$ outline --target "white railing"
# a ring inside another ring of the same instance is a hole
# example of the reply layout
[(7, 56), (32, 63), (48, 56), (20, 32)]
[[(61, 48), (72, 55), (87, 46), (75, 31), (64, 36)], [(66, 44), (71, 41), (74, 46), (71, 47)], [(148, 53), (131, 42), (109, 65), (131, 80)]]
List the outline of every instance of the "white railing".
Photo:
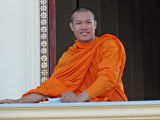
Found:
[(39, 120), (37, 119), (44, 120), (49, 120), (53, 119), (64, 120), (68, 120), (72, 119), (77, 120), (83, 120), (81, 119), (88, 120), (92, 119), (95, 120), (131, 120), (136, 119), (141, 120), (149, 120), (160, 119), (160, 101), (132, 101), (130, 102), (108, 102), (88, 103), (48, 103), (42, 104), (44, 103), (30, 104), (1, 104), (0, 107), (0, 120), (4, 120), (5, 119), (10, 120), (14, 119), (27, 120)]

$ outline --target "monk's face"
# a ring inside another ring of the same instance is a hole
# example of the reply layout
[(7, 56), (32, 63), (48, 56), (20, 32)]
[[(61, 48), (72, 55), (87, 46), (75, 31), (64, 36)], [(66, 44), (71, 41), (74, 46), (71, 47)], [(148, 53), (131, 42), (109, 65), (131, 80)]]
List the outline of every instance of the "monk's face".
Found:
[(75, 12), (73, 18), (73, 24), (71, 21), (70, 25), (71, 29), (74, 33), (78, 41), (83, 44), (86, 44), (95, 40), (95, 31), (97, 23), (93, 18), (92, 13), (90, 11), (86, 11), (84, 12)]

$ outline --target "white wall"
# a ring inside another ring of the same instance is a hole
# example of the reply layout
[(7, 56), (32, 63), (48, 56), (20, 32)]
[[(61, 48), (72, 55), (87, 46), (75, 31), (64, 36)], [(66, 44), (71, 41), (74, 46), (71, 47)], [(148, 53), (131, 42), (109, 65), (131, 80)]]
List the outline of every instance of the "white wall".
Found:
[[(11, 99), (15, 99), (20, 98), (23, 93), (32, 88), (36, 87), (39, 83), (39, 54), (39, 27), (39, 23), (35, 21), (37, 20), (38, 22), (39, 13), (38, 9), (39, 4), (39, 0), (35, 0), (37, 2), (29, 2), (34, 0), (32, 0), (0, 0), (0, 99), (8, 98)], [(32, 79), (34, 79), (34, 83), (33, 84)], [(38, 28), (33, 28), (33, 27), (37, 27)]]

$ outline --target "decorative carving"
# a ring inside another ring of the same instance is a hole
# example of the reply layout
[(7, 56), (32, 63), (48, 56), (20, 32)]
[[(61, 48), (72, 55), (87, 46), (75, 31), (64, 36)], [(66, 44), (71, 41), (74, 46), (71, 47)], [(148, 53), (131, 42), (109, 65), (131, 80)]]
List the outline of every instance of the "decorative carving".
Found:
[(48, 79), (49, 75), (49, 67), (48, 63), (49, 65), (48, 59), (49, 61), (48, 56), (48, 0), (40, 0), (40, 62), (41, 66), (40, 64), (41, 70), (40, 68), (41, 79), (41, 83), (42, 83)]

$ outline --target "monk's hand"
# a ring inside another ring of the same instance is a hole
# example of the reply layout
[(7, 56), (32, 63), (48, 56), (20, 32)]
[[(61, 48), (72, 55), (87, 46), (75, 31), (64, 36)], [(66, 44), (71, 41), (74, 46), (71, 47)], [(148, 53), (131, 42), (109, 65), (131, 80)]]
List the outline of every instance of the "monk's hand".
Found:
[(89, 96), (87, 92), (85, 91), (81, 93), (78, 95), (77, 95), (70, 91), (67, 92), (63, 94), (62, 95), (62, 102), (83, 102), (89, 100)]
[(10, 104), (19, 103), (19, 100), (6, 99), (2, 100), (0, 100), (0, 104)]
[(67, 92), (63, 94), (62, 95), (62, 100), (61, 101), (65, 103), (72, 102), (80, 102), (78, 96), (77, 95), (70, 91)]

